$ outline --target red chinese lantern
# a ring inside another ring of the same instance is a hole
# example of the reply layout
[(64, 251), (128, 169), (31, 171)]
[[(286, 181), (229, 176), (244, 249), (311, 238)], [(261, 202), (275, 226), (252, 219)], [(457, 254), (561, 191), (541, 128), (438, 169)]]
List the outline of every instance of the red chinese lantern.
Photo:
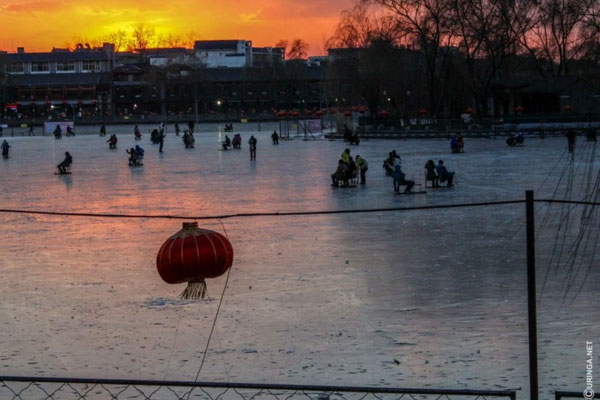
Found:
[(572, 111), (572, 106), (568, 105), (567, 104), (564, 108), (565, 113), (566, 112), (568, 112)]
[(428, 111), (426, 109), (422, 108), (419, 111), (419, 115), (422, 117), (426, 116)]
[(474, 109), (471, 107), (469, 107), (464, 111), (468, 114), (472, 114), (474, 113)]
[(300, 115), (301, 114), (297, 111), (294, 111), (289, 114), (293, 117), (299, 117)]
[(305, 115), (309, 116), (312, 115), (312, 111), (310, 110), (305, 110)]
[(344, 114), (345, 117), (351, 117), (352, 115), (353, 114), (349, 111), (345, 111)]
[(363, 114), (367, 111), (366, 107), (359, 107), (359, 111), (362, 115)]
[(389, 116), (389, 112), (387, 110), (383, 110), (380, 112), (380, 116), (384, 118), (387, 118)]
[(330, 114), (332, 114), (332, 115), (337, 113), (337, 110), (334, 108), (333, 108), (329, 110)]
[(315, 112), (315, 115), (319, 117), (323, 116), (323, 111), (319, 110)]
[(196, 222), (183, 223), (183, 228), (168, 239), (161, 247), (157, 255), (157, 269), (162, 279), (169, 284), (188, 282), (188, 285), (181, 295), (181, 299), (193, 299), (204, 298), (206, 291), (205, 278), (215, 278), (222, 275), (231, 267), (233, 260), (233, 248), (227, 238), (216, 232), (199, 228)]
[(285, 117), (287, 116), (287, 112), (285, 111), (279, 111), (277, 114), (278, 117)]
[(515, 112), (518, 114), (519, 114), (523, 113), (524, 109), (522, 106), (518, 106), (515, 108)]

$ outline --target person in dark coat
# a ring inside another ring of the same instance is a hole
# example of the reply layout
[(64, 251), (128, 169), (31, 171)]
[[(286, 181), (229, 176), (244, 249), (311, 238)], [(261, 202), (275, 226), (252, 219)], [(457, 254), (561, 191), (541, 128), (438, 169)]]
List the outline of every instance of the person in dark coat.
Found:
[(249, 140), (250, 155), (251, 161), (256, 159), (256, 155), (257, 139), (252, 135), (250, 139)]
[(568, 140), (568, 151), (572, 153), (574, 150), (576, 139), (577, 133), (572, 129), (568, 131), (566, 135)]
[(60, 174), (64, 174), (68, 171), (65, 170), (72, 165), (72, 161), (73, 161), (72, 157), (69, 152), (65, 152), (65, 159), (59, 164), (57, 166), (58, 169)]

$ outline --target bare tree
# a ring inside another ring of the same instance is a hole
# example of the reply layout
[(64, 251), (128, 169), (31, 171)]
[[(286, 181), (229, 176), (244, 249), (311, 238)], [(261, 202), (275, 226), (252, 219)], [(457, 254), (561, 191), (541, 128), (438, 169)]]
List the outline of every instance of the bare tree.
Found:
[(594, 30), (585, 30), (585, 23), (598, 5), (598, 0), (539, 0), (536, 7), (535, 24), (531, 30), (522, 34), (519, 41), (535, 60), (539, 71), (544, 76), (550, 74), (554, 76), (568, 76), (570, 72), (570, 66), (571, 62), (584, 54), (586, 46), (593, 38), (588, 35), (595, 35)]
[(421, 53), (425, 60), (430, 108), (434, 115), (438, 113), (440, 108), (439, 100), (440, 82), (440, 76), (446, 65), (455, 36), (455, 28), (451, 16), (450, 0), (359, 0), (364, 3), (378, 4), (388, 10), (394, 17), (398, 31), (402, 38), (402, 42), (413, 47)]
[(292, 41), (289, 49), (286, 55), (288, 59), (306, 59), (307, 53), (309, 47), (307, 43), (303, 39), (297, 38)]
[(117, 52), (121, 51), (125, 48), (128, 41), (127, 35), (125, 31), (119, 29), (119, 30), (116, 31), (109, 34), (105, 36), (104, 41), (111, 43), (115, 45), (115, 51)]
[(147, 48), (155, 44), (155, 33), (154, 28), (143, 23), (138, 23), (132, 27), (132, 31), (128, 47), (130, 51), (138, 50), (142, 50)]
[(369, 46), (372, 41), (377, 40), (387, 40), (395, 44), (399, 39), (395, 21), (392, 15), (378, 10), (373, 10), (373, 5), (365, 2), (358, 2), (349, 10), (342, 11), (340, 19), (334, 33), (326, 42), (326, 48), (361, 48)]
[(483, 113), (487, 112), (487, 101), (491, 93), (492, 84), (500, 78), (500, 72), (504, 70), (503, 78), (507, 78), (507, 61), (517, 54), (517, 45), (521, 36), (532, 27), (529, 21), (533, 2), (529, 0), (452, 0), (452, 10), (453, 20), (456, 27), (456, 35), (459, 48), (466, 61), (466, 66), (476, 100), (476, 108)]

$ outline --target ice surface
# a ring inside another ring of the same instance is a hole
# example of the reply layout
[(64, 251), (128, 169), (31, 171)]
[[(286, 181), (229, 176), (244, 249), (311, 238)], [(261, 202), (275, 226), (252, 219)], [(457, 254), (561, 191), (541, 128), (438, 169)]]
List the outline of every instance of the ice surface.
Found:
[[(243, 218), (203, 221), (200, 226), (226, 233), (234, 246), (235, 258), (221, 313), (200, 380), (215, 381), (491, 389), (520, 387), (519, 399), (528, 395), (527, 321), (524, 204), (442, 210), (289, 217)], [(2, 207), (56, 211), (144, 214), (212, 215), (232, 213), (394, 207), (521, 199), (526, 189), (536, 189), (536, 197), (552, 197), (568, 164), (565, 138), (527, 139), (525, 148), (509, 148), (502, 139), (467, 139), (465, 154), (451, 154), (446, 140), (366, 141), (350, 149), (370, 161), (366, 186), (349, 189), (331, 188), (329, 177), (346, 145), (340, 141), (281, 141), (278, 147), (271, 144), (272, 125), (254, 133), (258, 139), (257, 162), (250, 162), (247, 142), (252, 132), (242, 130), (242, 151), (218, 151), (218, 134), (213, 124), (196, 133), (196, 149), (186, 149), (170, 128), (162, 155), (145, 134), (141, 143), (146, 152), (143, 168), (128, 168), (125, 150), (135, 144), (131, 127), (108, 128), (119, 136), (118, 150), (108, 150), (107, 138), (84, 134), (58, 140), (48, 137), (9, 137), (12, 158), (0, 162)], [(176, 220), (78, 218), (0, 214), (0, 374), (17, 375), (192, 380), (196, 375), (226, 277), (208, 280), (208, 298), (200, 302), (176, 300), (184, 285), (166, 285), (156, 273), (155, 258), (160, 245), (182, 225)], [(583, 390), (586, 340), (597, 340), (600, 323), (598, 308), (600, 270), (596, 259), (577, 300), (563, 300), (566, 269), (552, 270), (538, 304), (540, 385), (547, 400), (555, 390)], [(424, 162), (443, 158), (448, 168), (457, 172), (456, 189), (431, 191), (421, 196), (396, 196), (380, 165), (391, 149), (397, 149), (407, 176), (422, 184)], [(560, 208), (536, 204), (538, 223), (548, 217), (537, 239), (538, 283), (540, 291), (552, 251)], [(592, 147), (582, 140), (578, 143), (574, 174), (582, 175)], [(74, 156), (73, 175), (57, 176), (52, 173), (67, 150)], [(581, 197), (580, 187), (567, 188), (563, 180), (557, 194), (571, 190), (575, 199)]]

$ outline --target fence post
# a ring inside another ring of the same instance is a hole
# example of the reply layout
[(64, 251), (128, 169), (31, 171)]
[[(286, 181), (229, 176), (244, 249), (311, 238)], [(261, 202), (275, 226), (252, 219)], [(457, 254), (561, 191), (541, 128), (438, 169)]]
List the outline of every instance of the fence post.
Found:
[(535, 268), (535, 245), (534, 222), (534, 193), (531, 189), (526, 192), (526, 223), (527, 245), (527, 272), (528, 294), (528, 316), (529, 350), (530, 398), (530, 400), (538, 400), (538, 378), (537, 355), (537, 330), (536, 307), (536, 291)]

